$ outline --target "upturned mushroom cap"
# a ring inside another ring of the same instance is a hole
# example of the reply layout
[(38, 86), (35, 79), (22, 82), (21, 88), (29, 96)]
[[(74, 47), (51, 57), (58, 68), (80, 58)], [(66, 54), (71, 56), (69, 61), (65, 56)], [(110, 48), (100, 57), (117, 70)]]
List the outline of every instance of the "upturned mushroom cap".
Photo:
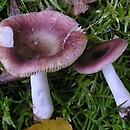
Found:
[(42, 71), (50, 72), (57, 71), (70, 65), (82, 54), (86, 46), (87, 40), (84, 33), (81, 28), (78, 27), (78, 23), (73, 19), (63, 14), (56, 11), (46, 10), (38, 13), (34, 12), (34, 13), (21, 14), (14, 16), (12, 16), (4, 20), (0, 23), (0, 27), (10, 27), (13, 31), (14, 44), (13, 47), (9, 48), (2, 46), (1, 47), (2, 43), (0, 45), (0, 61), (3, 65), (6, 70), (12, 75), (16, 76), (17, 77), (24, 77), (29, 76), (34, 73), (36, 73)]
[(118, 38), (119, 39), (114, 39), (103, 43), (96, 46), (88, 50), (86, 49), (82, 55), (82, 57), (81, 55), (75, 63), (74, 62), (74, 67), (77, 72), (84, 74), (90, 74), (100, 71), (104, 66), (113, 62), (120, 57), (126, 48), (127, 46), (127, 42), (125, 40)]

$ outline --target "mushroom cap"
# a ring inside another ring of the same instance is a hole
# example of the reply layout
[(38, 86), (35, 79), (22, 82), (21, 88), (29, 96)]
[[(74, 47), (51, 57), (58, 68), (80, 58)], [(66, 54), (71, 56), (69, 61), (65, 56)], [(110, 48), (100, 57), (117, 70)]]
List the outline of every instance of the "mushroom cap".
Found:
[(97, 45), (94, 47), (88, 50), (86, 48), (83, 54), (82, 54), (74, 64), (74, 69), (78, 72), (84, 74), (91, 74), (99, 71), (103, 69), (104, 66), (105, 68), (105, 65), (110, 64), (120, 57), (126, 48), (127, 46), (127, 42), (125, 40), (118, 38), (119, 39), (115, 39), (108, 41), (107, 41), (101, 44)]
[(19, 77), (26, 77), (38, 72), (42, 71), (51, 72), (57, 71), (70, 65), (82, 54), (86, 46), (87, 40), (85, 35), (82, 29), (78, 27), (78, 23), (73, 19), (63, 14), (56, 11), (49, 10), (45, 10), (43, 11), (24, 14), (20, 14), (18, 15), (12, 16), (4, 20), (0, 23), (0, 27), (6, 27), (4, 26), (10, 27), (13, 31), (14, 44), (13, 47), (9, 48), (2, 46), (1, 47), (2, 43), (0, 45), (0, 61), (3, 65), (6, 70), (12, 75)]

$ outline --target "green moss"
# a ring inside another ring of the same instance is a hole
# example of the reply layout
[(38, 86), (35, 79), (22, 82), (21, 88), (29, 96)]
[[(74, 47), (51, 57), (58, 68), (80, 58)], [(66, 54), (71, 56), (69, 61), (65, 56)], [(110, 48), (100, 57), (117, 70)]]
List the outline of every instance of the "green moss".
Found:
[[(117, 108), (111, 93), (103, 77), (101, 72), (91, 75), (81, 75), (77, 73), (70, 67), (57, 72), (48, 74), (50, 87), (55, 109), (53, 117), (59, 116), (64, 117), (69, 120), (72, 125), (74, 130), (129, 130), (130, 124), (129, 122), (126, 122), (120, 119)], [(105, 40), (111, 39), (116, 36), (123, 38), (127, 40), (129, 45), (126, 51), (114, 64), (115, 68), (122, 80), (128, 90), (130, 91), (130, 57), (130, 30), (130, 12), (129, 7), (130, 3), (129, 0), (98, 0), (96, 3), (92, 4), (87, 12), (78, 16), (74, 17), (85, 30), (89, 41), (87, 46), (91, 47)], [(7, 130), (20, 130), (29, 126), (33, 125), (32, 114), (32, 109), (29, 80), (27, 79), (23, 81), (18, 81), (12, 82), (5, 84), (0, 84), (0, 129)], [(18, 2), (21, 12), (23, 13), (42, 10), (48, 7), (51, 7), (68, 15), (69, 15), (69, 9), (68, 5), (62, 4), (60, 0), (19, 0)], [(9, 3), (5, 0), (0, 0), (0, 19), (2, 20), (8, 16), (9, 6), (8, 8)]]

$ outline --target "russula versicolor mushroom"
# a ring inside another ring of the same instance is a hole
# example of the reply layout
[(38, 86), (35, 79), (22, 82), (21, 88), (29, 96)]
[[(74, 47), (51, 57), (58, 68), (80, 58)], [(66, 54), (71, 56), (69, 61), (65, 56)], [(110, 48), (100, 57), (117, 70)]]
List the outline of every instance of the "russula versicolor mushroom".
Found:
[(111, 90), (114, 97), (116, 103), (119, 108), (119, 113), (122, 118), (125, 119), (129, 118), (130, 114), (130, 95), (126, 88), (124, 86), (122, 82), (119, 78), (114, 69), (112, 65), (112, 61), (113, 62), (123, 53), (127, 46), (127, 44), (125, 40), (118, 38), (120, 39), (114, 39), (98, 45), (91, 49), (87, 50), (85, 50), (82, 56), (76, 61), (74, 66), (76, 71), (83, 74), (91, 74), (99, 71), (102, 70), (105, 78)]
[(9, 28), (13, 34), (13, 39), (11, 35), (10, 36), (13, 40), (13, 47), (6, 47), (7, 42), (6, 41), (6, 32), (3, 38), (3, 43), (1, 40), (0, 47), (0, 61), (3, 65), (6, 71), (10, 74), (9, 77), (11, 76), (16, 78), (25, 77), (31, 76), (31, 86), (32, 92), (33, 108), (33, 112), (37, 119), (46, 119), (51, 117), (53, 110), (53, 106), (49, 90), (46, 74), (46, 72), (52, 72), (57, 71), (70, 65), (80, 56), (85, 48), (87, 41), (84, 33), (80, 27), (78, 27), (78, 23), (73, 19), (63, 14), (56, 11), (48, 10), (43, 11), (24, 14), (20, 14), (12, 16), (0, 22), (0, 29)]

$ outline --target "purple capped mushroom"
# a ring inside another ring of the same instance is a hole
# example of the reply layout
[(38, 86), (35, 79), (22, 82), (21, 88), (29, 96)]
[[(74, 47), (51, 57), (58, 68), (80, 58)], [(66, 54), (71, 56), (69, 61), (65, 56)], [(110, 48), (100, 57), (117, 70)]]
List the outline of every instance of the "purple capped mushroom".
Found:
[(84, 74), (90, 74), (95, 73), (101, 70), (102, 70), (104, 76), (107, 82), (114, 97), (116, 103), (119, 108), (119, 113), (121, 117), (122, 118), (126, 120), (129, 118), (130, 118), (130, 95), (126, 88), (124, 86), (122, 82), (119, 78), (112, 65), (113, 62), (123, 53), (127, 46), (127, 42), (125, 40), (118, 38), (119, 39), (114, 39), (106, 42), (102, 44), (98, 45), (93, 48), (88, 50), (86, 49), (81, 57), (75, 62), (74, 67), (77, 72)]
[(33, 111), (34, 117), (39, 120), (43, 119), (47, 119), (51, 117), (53, 112), (53, 105), (52, 100), (50, 94), (49, 87), (47, 79), (47, 72), (54, 72), (66, 67), (72, 64), (83, 52), (86, 46), (87, 40), (85, 35), (81, 28), (79, 27), (77, 22), (73, 19), (63, 14), (56, 11), (48, 10), (43, 10), (45, 11), (22, 14), (15, 15), (1, 21), (0, 26), (0, 30), (3, 34), (0, 34), (0, 61), (6, 71), (5, 70), (0, 78), (1, 81), (5, 81), (27, 77), (31, 76), (31, 89), (32, 93)]

